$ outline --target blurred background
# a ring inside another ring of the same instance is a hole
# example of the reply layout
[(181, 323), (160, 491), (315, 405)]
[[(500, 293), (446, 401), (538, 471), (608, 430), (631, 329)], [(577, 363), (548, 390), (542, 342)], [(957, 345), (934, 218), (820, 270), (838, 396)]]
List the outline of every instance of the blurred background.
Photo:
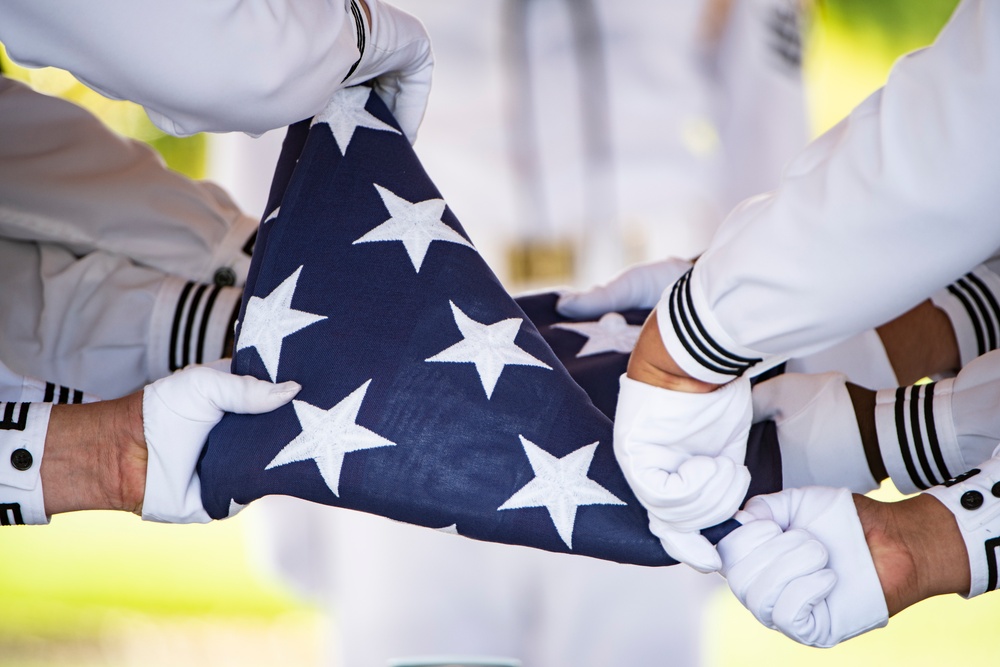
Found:
[[(715, 170), (726, 129), (703, 99), (688, 95), (670, 137), (655, 115), (636, 140), (615, 142), (557, 138), (562, 133), (588, 137), (588, 128), (604, 126), (615, 134), (614, 104), (642, 105), (641, 96), (624, 100), (613, 91), (626, 75), (609, 59), (595, 86), (588, 53), (577, 53), (568, 70), (554, 69), (563, 52), (547, 48), (532, 26), (567, 20), (554, 0), (535, 0), (533, 23), (503, 3), (397, 2), (423, 19), (436, 44), (435, 88), (416, 151), (487, 260), (512, 291), (553, 284), (585, 284), (607, 278), (628, 262), (698, 252), (740, 187), (723, 194), (702, 192), (690, 176), (692, 163)], [(351, 612), (300, 595), (275, 573), (273, 549), (265, 548), (267, 513), (261, 502), (229, 521), (203, 526), (144, 525), (137, 517), (98, 512), (58, 516), (49, 527), (5, 527), (0, 536), (0, 667), (184, 665), (326, 665), (337, 639), (328, 616)], [(762, 627), (721, 587), (715, 586), (704, 612), (701, 659), (704, 665), (885, 665), (986, 664), (993, 654), (990, 640), (1000, 619), (1000, 596), (985, 596), (970, 602), (943, 597), (902, 613), (889, 627), (828, 651), (803, 648)], [(956, 4), (955, 0), (825, 0), (802, 13), (800, 50), (786, 56), (801, 59), (804, 131), (816, 137), (882, 84), (893, 61), (901, 54), (930, 43)], [(160, 133), (134, 105), (106, 100), (60, 71), (20, 69), (2, 55), (6, 74), (90, 108), (117, 132), (149, 142), (172, 168), (194, 177), (219, 181), (251, 214), (260, 214), (282, 133), (252, 139), (236, 135), (175, 138)], [(593, 111), (568, 120), (556, 115), (560, 102)], [(675, 193), (656, 187), (656, 174), (685, 171), (670, 176)], [(603, 45), (613, 51), (618, 27), (608, 22)], [(552, 165), (551, 160), (578, 167), (568, 176)], [(664, 157), (674, 150), (686, 160), (672, 167)], [(655, 166), (642, 152), (659, 144)], [(541, 136), (557, 136), (553, 150)], [(883, 488), (881, 498), (892, 498), (895, 491)], [(656, 44), (644, 56), (656, 58)]]

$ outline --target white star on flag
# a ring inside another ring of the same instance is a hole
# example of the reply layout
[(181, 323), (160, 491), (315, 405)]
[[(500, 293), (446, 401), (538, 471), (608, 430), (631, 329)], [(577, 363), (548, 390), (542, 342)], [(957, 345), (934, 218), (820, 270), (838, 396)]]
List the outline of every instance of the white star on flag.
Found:
[(598, 446), (597, 442), (582, 447), (561, 458), (553, 456), (522, 436), (518, 436), (536, 476), (506, 501), (498, 510), (538, 507), (546, 507), (560, 537), (567, 546), (572, 550), (572, 536), (578, 507), (586, 505), (625, 505), (626, 503), (586, 476)]
[(236, 348), (237, 352), (251, 347), (256, 349), (272, 381), (276, 381), (283, 339), (288, 336), (327, 317), (293, 309), (291, 305), (298, 279), (303, 267), (300, 266), (265, 298), (252, 296), (248, 302), (244, 319)]
[(621, 314), (610, 312), (602, 316), (599, 321), (593, 322), (561, 323), (552, 325), (553, 328), (563, 329), (577, 333), (587, 338), (586, 342), (576, 355), (576, 358), (608, 352), (631, 353), (637, 341), (642, 327), (638, 325), (630, 325)]
[(337, 92), (325, 108), (313, 118), (310, 127), (320, 123), (327, 123), (341, 151), (344, 155), (355, 132), (358, 127), (400, 134), (399, 130), (380, 120), (365, 109), (371, 90), (365, 86), (347, 88)]
[(328, 411), (303, 401), (293, 400), (293, 406), (302, 430), (294, 439), (284, 446), (264, 470), (268, 470), (286, 464), (310, 459), (314, 460), (325, 482), (332, 492), (339, 497), (339, 481), (344, 458), (347, 453), (369, 449), (391, 446), (396, 444), (355, 422), (371, 380), (368, 380)]
[(468, 240), (441, 220), (447, 203), (442, 199), (431, 199), (415, 203), (411, 203), (378, 184), (374, 185), (391, 217), (358, 239), (352, 244), (401, 241), (415, 269), (418, 273), (431, 242), (438, 241), (454, 243), (475, 249)]
[(533, 366), (551, 370), (551, 367), (519, 348), (514, 342), (523, 321), (519, 318), (512, 318), (488, 325), (477, 322), (465, 315), (454, 303), (449, 301), (455, 322), (463, 337), (462, 341), (458, 342), (425, 361), (430, 362), (474, 363), (487, 398), (490, 398), (501, 374), (507, 365)]

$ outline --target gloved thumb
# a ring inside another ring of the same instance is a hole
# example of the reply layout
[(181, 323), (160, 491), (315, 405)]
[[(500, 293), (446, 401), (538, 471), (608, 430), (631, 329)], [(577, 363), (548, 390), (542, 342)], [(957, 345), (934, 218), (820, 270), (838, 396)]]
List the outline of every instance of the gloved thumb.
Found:
[(680, 562), (688, 565), (702, 573), (718, 571), (721, 567), (722, 563), (716, 548), (703, 536), (698, 532), (685, 532), (679, 531), (651, 516), (650, 523), (650, 531), (660, 539), (662, 546), (669, 556)]

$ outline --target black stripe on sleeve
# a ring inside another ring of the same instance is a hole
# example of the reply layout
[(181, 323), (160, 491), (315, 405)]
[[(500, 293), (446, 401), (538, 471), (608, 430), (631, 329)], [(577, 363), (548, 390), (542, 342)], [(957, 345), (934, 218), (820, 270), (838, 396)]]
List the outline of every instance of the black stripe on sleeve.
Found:
[(994, 537), (985, 541), (984, 546), (986, 552), (986, 556), (988, 575), (986, 590), (988, 591), (996, 589), (998, 584), (997, 548), (1000, 545), (1000, 537)]
[(69, 402), (70, 388), (64, 386), (60, 386), (59, 390), (59, 394), (57, 402), (60, 404), (65, 404)]
[(358, 59), (352, 64), (344, 78), (342, 79), (341, 84), (345, 81), (355, 72), (361, 61), (364, 55), (366, 47), (366, 35), (362, 11), (358, 5), (356, 0), (351, 0), (351, 13), (354, 20), (357, 36), (357, 46), (359, 53)]
[(216, 300), (221, 290), (221, 286), (215, 286), (209, 294), (206, 302), (199, 329), (195, 361), (197, 363), (203, 363), (205, 342), (209, 320)]
[(936, 425), (933, 410), (934, 395), (936, 387), (936, 383), (929, 383), (926, 387), (924, 394), (925, 395), (924, 406), (924, 419), (926, 426), (929, 444), (934, 460), (937, 465), (943, 480), (951, 479), (952, 475), (948, 469), (943, 456), (936, 430)]
[[(24, 403), (8, 402), (4, 404), (3, 418), (0, 422), (0, 430), (14, 430), (21, 431), (25, 431), (30, 403)], [(14, 417), (14, 411), (19, 405), (17, 418)]]
[(48, 403), (52, 403), (54, 396), (55, 385), (50, 382), (46, 382), (44, 395), (43, 402)]
[(934, 485), (939, 483), (936, 476), (931, 468), (929, 460), (923, 444), (923, 438), (921, 434), (921, 426), (920, 411), (922, 386), (914, 386), (911, 391), (910, 411), (910, 416), (911, 434), (915, 450), (921, 467), (929, 484)]
[(20, 525), (24, 525), (24, 521), (21, 512), (19, 503), (0, 503), (0, 526)]
[[(996, 329), (993, 322), (988, 313), (987, 308), (980, 294), (973, 286), (970, 282), (964, 278), (957, 281), (958, 285), (965, 290), (975, 305), (978, 313), (979, 319), (984, 328), (986, 336), (986, 347), (979, 354), (983, 354), (989, 350), (996, 349), (997, 341)], [(969, 273), (966, 278), (971, 277)]]
[(901, 453), (906, 470), (914, 484), (917, 488), (922, 490), (928, 488), (926, 484), (920, 479), (916, 470), (909, 447), (908, 439), (905, 430), (905, 415), (906, 387), (899, 387), (896, 393), (895, 418), (897, 433), (897, 437)]
[(191, 363), (191, 347), (194, 324), (201, 300), (208, 286), (205, 284), (199, 284), (192, 297), (190, 305), (187, 311), (187, 319), (181, 345), (182, 356), (181, 363), (182, 368)]
[(741, 375), (749, 368), (760, 361), (760, 358), (749, 358), (731, 353), (720, 345), (711, 337), (701, 322), (694, 307), (690, 291), (690, 280), (691, 270), (679, 279), (672, 290), (669, 302), (669, 311), (673, 328), (681, 343), (691, 356), (706, 368), (722, 374), (737, 376)]
[[(995, 321), (1000, 327), (1000, 304), (988, 286), (977, 276), (973, 272), (966, 275), (967, 279), (977, 287), (986, 301), (989, 307), (989, 312), (983, 315), (988, 318), (992, 314), (991, 322)], [(998, 339), (1000, 339), (1000, 332), (998, 332)]]
[(169, 368), (172, 372), (182, 367), (178, 362), (177, 351), (177, 345), (186, 302), (194, 283), (189, 281), (181, 291), (176, 308), (171, 330), (169, 356)]

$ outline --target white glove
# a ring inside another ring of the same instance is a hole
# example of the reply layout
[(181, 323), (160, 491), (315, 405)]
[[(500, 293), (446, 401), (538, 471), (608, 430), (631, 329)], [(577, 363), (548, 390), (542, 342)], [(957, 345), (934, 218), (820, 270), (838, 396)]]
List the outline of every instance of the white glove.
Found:
[(670, 258), (661, 261), (630, 267), (607, 283), (579, 291), (567, 291), (561, 294), (556, 307), (558, 311), (565, 316), (578, 319), (595, 317), (609, 312), (640, 308), (650, 309), (657, 305), (664, 290), (690, 269), (694, 265), (690, 261), (674, 258)]
[(429, 37), (422, 23), (413, 16), (379, 0), (365, 0), (370, 10), (370, 43), (366, 45), (361, 61), (356, 69), (344, 82), (344, 87), (371, 81), (375, 90), (399, 123), (402, 130), (411, 144), (415, 142), (418, 129), (426, 109), (431, 83), (434, 60)]
[(806, 487), (753, 498), (736, 517), (744, 525), (723, 538), (717, 547), (723, 563), (722, 571), (735, 595), (761, 623), (803, 644), (821, 647), (829, 647), (888, 622), (888, 611), (876, 571), (851, 494), (845, 489)]
[(869, 468), (852, 402), (846, 388), (847, 377), (840, 373), (827, 373), (812, 375), (787, 373), (756, 385), (752, 391), (754, 423), (769, 419), (775, 422), (781, 455), (782, 488), (813, 486), (846, 487), (857, 493), (865, 493), (879, 487)]
[(148, 452), (145, 492), (142, 514), (144, 520), (174, 523), (204, 523), (211, 520), (201, 502), (200, 481), (196, 472), (196, 465), (209, 433), (226, 412), (257, 414), (271, 411), (287, 403), (298, 393), (300, 386), (295, 382), (271, 383), (248, 376), (238, 376), (203, 366), (192, 366), (146, 386), (143, 393), (143, 426)]
[(751, 418), (750, 386), (748, 378), (740, 378), (712, 392), (699, 394), (670, 391), (633, 380), (623, 375), (614, 426), (614, 450), (621, 468), (633, 491), (649, 512), (651, 532), (658, 537), (670, 556), (703, 572), (718, 570), (722, 563), (715, 549), (698, 531), (733, 517), (749, 488), (750, 476), (744, 463)]

